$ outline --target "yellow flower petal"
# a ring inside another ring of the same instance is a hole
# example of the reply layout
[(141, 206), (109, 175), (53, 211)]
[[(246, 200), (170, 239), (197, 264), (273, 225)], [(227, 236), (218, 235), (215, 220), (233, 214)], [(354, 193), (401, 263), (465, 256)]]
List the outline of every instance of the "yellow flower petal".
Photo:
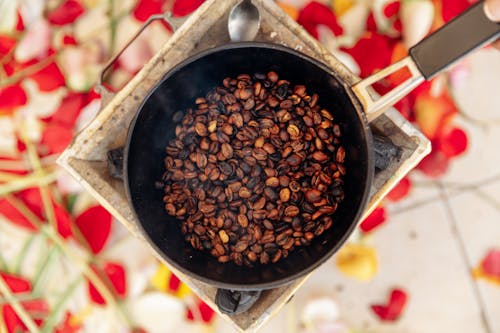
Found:
[(375, 276), (378, 270), (378, 263), (377, 254), (374, 248), (356, 244), (348, 244), (342, 248), (337, 255), (336, 260), (337, 268), (345, 275), (360, 281), (369, 281)]
[(165, 292), (168, 290), (168, 283), (171, 273), (168, 268), (164, 265), (160, 264), (155, 274), (152, 276), (151, 281), (152, 285), (159, 290)]
[(334, 11), (337, 16), (341, 16), (347, 12), (354, 4), (354, 0), (332, 0), (332, 7)]
[(485, 272), (484, 271), (481, 266), (477, 266), (472, 272), (473, 277), (478, 280), (481, 279), (482, 279), (490, 283), (500, 286), (500, 278), (499, 278), (489, 275)]
[(294, 20), (296, 20), (297, 19), (299, 14), (299, 10), (293, 6), (282, 2), (278, 2), (278, 5)]

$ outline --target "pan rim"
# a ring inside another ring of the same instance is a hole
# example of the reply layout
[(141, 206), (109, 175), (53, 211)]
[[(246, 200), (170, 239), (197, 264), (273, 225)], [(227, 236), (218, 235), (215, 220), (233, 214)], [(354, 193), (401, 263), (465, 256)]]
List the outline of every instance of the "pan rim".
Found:
[[(277, 288), (290, 283), (310, 273), (331, 258), (343, 245), (353, 232), (366, 208), (374, 175), (374, 162), (372, 142), (372, 133), (365, 112), (362, 111), (362, 107), (352, 90), (350, 85), (331, 68), (319, 61), (309, 56), (285, 46), (266, 42), (240, 42), (227, 44), (204, 50), (181, 61), (170, 70), (151, 88), (142, 101), (135, 114), (130, 124), (124, 149), (123, 170), (125, 192), (133, 214), (138, 223), (138, 229), (153, 250), (165, 261), (183, 274), (207, 284), (218, 288), (242, 290), (260, 290)], [(239, 284), (222, 282), (198, 274), (188, 270), (171, 258), (155, 244), (144, 227), (136, 211), (130, 188), (128, 172), (129, 156), (129, 149), (137, 121), (144, 108), (145, 104), (162, 83), (188, 65), (206, 56), (219, 52), (238, 48), (260, 48), (276, 50), (304, 59), (331, 75), (340, 83), (349, 97), (364, 129), (365, 137), (364, 141), (367, 153), (367, 165), (364, 191), (354, 218), (346, 231), (336, 244), (331, 247), (326, 254), (319, 258), (311, 265), (301, 271), (282, 278), (263, 283), (253, 283)]]

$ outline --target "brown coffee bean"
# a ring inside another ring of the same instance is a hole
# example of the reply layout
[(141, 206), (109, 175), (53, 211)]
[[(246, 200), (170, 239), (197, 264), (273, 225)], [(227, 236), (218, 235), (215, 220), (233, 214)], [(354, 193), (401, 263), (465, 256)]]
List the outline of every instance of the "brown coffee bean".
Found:
[(206, 126), (203, 123), (199, 122), (195, 124), (195, 130), (198, 135), (203, 137), (208, 135), (208, 131)]
[(328, 160), (328, 155), (320, 151), (317, 151), (313, 153), (312, 156), (313, 159), (319, 162), (324, 162)]
[(271, 72), (268, 72), (267, 76), (268, 80), (274, 83), (278, 81), (279, 77), (277, 73), (273, 71), (269, 71)]
[(253, 209), (258, 210), (259, 210), (263, 209), (266, 203), (266, 201), (264, 197), (261, 197), (255, 201), (253, 205)]
[(282, 188), (280, 192), (280, 201), (284, 203), (289, 201), (290, 200), (290, 196), (291, 192), (288, 188)]
[(266, 265), (264, 264), (268, 264), (270, 260), (268, 255), (267, 252), (262, 252), (260, 256), (260, 263)]
[(248, 242), (244, 241), (238, 241), (234, 247), (234, 248), (236, 252), (242, 252), (247, 249), (248, 245)]
[(292, 205), (287, 207), (286, 208), (284, 212), (284, 213), (286, 216), (293, 217), (299, 215), (300, 211), (298, 207)]
[(265, 183), (267, 186), (274, 187), (278, 187), (279, 185), (279, 179), (276, 177), (270, 177), (268, 178), (267, 178)]
[(321, 191), (314, 189), (310, 189), (312, 190), (308, 190), (305, 194), (305, 198), (308, 202), (313, 203), (317, 202), (322, 199), (322, 192), (319, 192)]
[(239, 196), (243, 199), (247, 199), (251, 197), (252, 194), (250, 190), (249, 190), (245, 187), (241, 187), (238, 192)]
[(345, 151), (343, 147), (339, 147), (336, 154), (336, 161), (340, 163), (343, 163), (345, 158)]
[(237, 216), (238, 223), (239, 225), (244, 228), (248, 227), (248, 219), (246, 215), (241, 214)]

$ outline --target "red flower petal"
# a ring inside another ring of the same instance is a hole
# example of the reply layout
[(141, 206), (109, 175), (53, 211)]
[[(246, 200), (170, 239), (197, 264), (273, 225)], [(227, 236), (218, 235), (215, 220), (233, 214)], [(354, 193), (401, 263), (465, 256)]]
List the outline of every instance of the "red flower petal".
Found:
[(48, 314), (50, 311), (49, 305), (46, 300), (42, 299), (34, 299), (36, 300), (23, 301), (22, 304), (24, 309), (29, 312), (33, 312), (39, 314)]
[(388, 311), (388, 316), (389, 318), (394, 320), (398, 318), (399, 318), (405, 307), (408, 298), (406, 292), (400, 289), (393, 289), (390, 298), (389, 303), (387, 307)]
[(181, 282), (177, 276), (173, 274), (171, 274), (169, 280), (168, 290), (172, 292), (176, 292), (179, 288), (181, 284)]
[(482, 268), (487, 275), (500, 279), (500, 249), (493, 249), (488, 252), (488, 253), (486, 257), (482, 260), (481, 265)]
[(105, 246), (111, 232), (112, 220), (112, 215), (101, 206), (95, 206), (90, 208), (77, 217), (75, 221), (76, 224), (94, 254), (98, 254)]
[(3, 56), (10, 52), (12, 48), (16, 45), (17, 41), (13, 38), (7, 36), (1, 35), (0, 36), (0, 55)]
[(396, 202), (404, 198), (408, 195), (411, 190), (412, 184), (409, 178), (405, 177), (395, 186), (387, 196), (389, 200)]
[(355, 46), (349, 49), (342, 49), (346, 52), (351, 55), (361, 68), (361, 77), (367, 77), (376, 71), (387, 67), (390, 63), (393, 49), (395, 41), (388, 37), (377, 33), (368, 32), (360, 39), (359, 39)]
[(433, 178), (437, 178), (445, 174), (449, 167), (449, 158), (440, 151), (434, 149), (430, 154), (423, 159), (417, 167), (418, 171), (419, 170), (429, 177)]
[(393, 23), (393, 29), (398, 32), (401, 33), (402, 33), (403, 29), (403, 27), (401, 19), (397, 18), (399, 19), (396, 19)]
[(443, 154), (450, 158), (455, 157), (460, 155), (466, 151), (468, 146), (468, 140), (467, 135), (462, 129), (454, 127), (442, 134), (438, 141), (436, 145), (436, 149), (440, 150)]
[(23, 19), (19, 11), (17, 13), (18, 20), (17, 21), (16, 27), (16, 31), (23, 31), (25, 29), (25, 25), (24, 24)]
[(5, 199), (0, 199), (0, 213), (8, 220), (14, 224), (29, 231), (35, 231), (38, 229), (33, 225), (32, 225), (30, 221), (13, 206)]
[(376, 23), (375, 17), (373, 12), (370, 12), (370, 13), (367, 18), (366, 25), (366, 30), (370, 32), (377, 32), (378, 30), (377, 21)]
[(74, 320), (72, 320), (72, 315), (70, 312), (66, 312), (63, 322), (56, 327), (55, 329), (55, 333), (76, 333), (81, 332), (81, 325), (76, 325)]
[(331, 9), (325, 5), (316, 1), (312, 1), (303, 8), (299, 13), (298, 17), (297, 22), (303, 26), (314, 38), (318, 39), (317, 25), (324, 25), (330, 28), (331, 31), (337, 36), (343, 34), (343, 28), (337, 23), (337, 19)]
[(140, 0), (137, 4), (133, 11), (133, 15), (138, 21), (145, 22), (150, 16), (155, 14), (159, 14), (163, 12), (162, 8), (165, 2), (164, 0)]
[(3, 88), (0, 88), (0, 115), (5, 114), (9, 114), (15, 111), (19, 107), (25, 105), (27, 101), (27, 97), (25, 92), (23, 88), (18, 84), (15, 85), (7, 86)]
[(3, 321), (7, 330), (8, 333), (22, 332), (26, 332), (27, 328), (22, 322), (14, 310), (10, 305), (5, 305), (2, 309)]
[(384, 207), (378, 207), (360, 224), (360, 228), (362, 232), (367, 233), (372, 231), (386, 221), (386, 212)]
[[(127, 290), (126, 277), (125, 269), (121, 264), (112, 262), (107, 262), (104, 266), (103, 270), (104, 274), (99, 274), (98, 268), (92, 265), (92, 269), (101, 277), (104, 275), (111, 284), (114, 290), (115, 295), (120, 298), (125, 298)], [(94, 285), (88, 281), (88, 291), (90, 298), (95, 304), (103, 305), (107, 303)]]
[(46, 92), (51, 91), (55, 89), (65, 85), (65, 79), (62, 73), (59, 68), (55, 62), (52, 62), (34, 74), (29, 77), (34, 80), (37, 84), (39, 89)]
[(197, 9), (204, 1), (205, 0), (176, 0), (173, 6), (172, 11), (173, 15), (179, 17), (185, 16), (191, 13)]
[[(17, 197), (23, 201), (26, 205), (39, 219), (43, 221), (45, 220), (45, 216), (43, 204), (40, 192), (38, 188), (30, 188), (17, 193)], [(58, 232), (62, 237), (66, 239), (72, 235), (71, 223), (71, 216), (63, 206), (55, 202), (53, 198), (51, 198), (52, 203), (56, 220)]]
[(104, 271), (109, 280), (112, 284), (116, 293), (119, 298), (124, 298), (127, 292), (126, 273), (124, 268), (121, 264), (113, 262), (107, 262), (104, 267)]
[(56, 154), (62, 152), (70, 144), (73, 137), (73, 129), (57, 124), (50, 124), (46, 126), (42, 134), (41, 143), (46, 150), (42, 153), (47, 154)]
[(385, 5), (383, 9), (383, 12), (386, 17), (389, 18), (398, 14), (400, 9), (400, 2), (398, 1), (394, 1)]
[(471, 5), (471, 2), (467, 0), (441, 0), (442, 16), (445, 22), (447, 22), (457, 16)]
[[(96, 304), (101, 305), (105, 305), (106, 303), (104, 299), (95, 286), (89, 281), (87, 281), (88, 295), (89, 293), (90, 300)], [(92, 270), (101, 278), (102, 278), (102, 274), (99, 274), (99, 272), (98, 268), (93, 265), (90, 265)]]
[[(214, 318), (215, 312), (206, 304), (202, 301), (200, 300), (198, 304), (198, 310), (201, 315), (201, 318), (203, 322), (208, 323)], [(191, 321), (194, 321), (194, 316), (191, 310), (189, 308), (186, 314), (186, 318)]]
[(77, 45), (77, 42), (74, 36), (66, 34), (66, 35), (63, 36), (63, 45)]
[(391, 292), (388, 304), (386, 305), (371, 305), (372, 311), (383, 321), (394, 321), (400, 317), (406, 305), (408, 297), (405, 291), (398, 289), (393, 289)]
[(67, 0), (58, 7), (49, 13), (48, 13), (47, 17), (50, 23), (54, 25), (63, 25), (68, 24), (73, 22), (80, 16), (85, 12), (85, 8), (81, 5), (79, 1), (73, 0)]
[(19, 276), (3, 272), (0, 272), (0, 275), (3, 279), (13, 294), (14, 293), (20, 293), (32, 291), (31, 290), (32, 287), (30, 281), (27, 280)]
[(60, 104), (58, 108), (50, 118), (46, 119), (48, 121), (70, 129), (74, 127), (76, 120), (78, 116), (85, 104), (87, 98), (85, 94), (73, 92), (69, 92), (63, 99)]
[(372, 305), (370, 306), (373, 312), (382, 320), (387, 320), (387, 313), (388, 311), (386, 306), (378, 305)]

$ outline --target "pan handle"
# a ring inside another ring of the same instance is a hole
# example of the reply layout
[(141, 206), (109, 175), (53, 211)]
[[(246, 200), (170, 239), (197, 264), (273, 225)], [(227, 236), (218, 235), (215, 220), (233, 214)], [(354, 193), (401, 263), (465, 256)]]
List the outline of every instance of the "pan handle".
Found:
[(250, 309), (257, 301), (260, 297), (262, 292), (261, 290), (256, 290), (244, 291), (238, 290), (218, 289), (215, 298), (215, 302), (221, 312), (230, 316), (239, 314), (244, 312)]
[[(405, 96), (425, 80), (429, 80), (447, 68), (460, 59), (477, 49), (495, 40), (500, 37), (500, 23), (496, 23), (487, 18), (484, 8), (484, 2), (481, 1), (471, 6), (460, 15), (427, 37), (410, 49), (409, 56), (394, 64), (355, 84), (352, 88), (363, 106), (369, 121), (373, 120), (395, 103)], [(389, 92), (378, 98), (374, 98), (374, 94), (370, 91), (373, 84), (406, 67), (412, 76)]]
[(116, 54), (111, 57), (101, 71), (96, 84), (96, 88), (97, 92), (101, 94), (103, 105), (105, 105), (110, 101), (114, 94), (107, 88), (103, 84), (105, 75), (112, 66), (129, 46), (133, 43), (142, 32), (153, 22), (159, 20), (163, 20), (171, 27), (174, 32), (178, 30), (181, 25), (186, 21), (189, 15), (181, 17), (173, 17), (171, 12), (166, 12), (164, 13), (150, 16), (146, 22), (142, 26), (127, 42)]

